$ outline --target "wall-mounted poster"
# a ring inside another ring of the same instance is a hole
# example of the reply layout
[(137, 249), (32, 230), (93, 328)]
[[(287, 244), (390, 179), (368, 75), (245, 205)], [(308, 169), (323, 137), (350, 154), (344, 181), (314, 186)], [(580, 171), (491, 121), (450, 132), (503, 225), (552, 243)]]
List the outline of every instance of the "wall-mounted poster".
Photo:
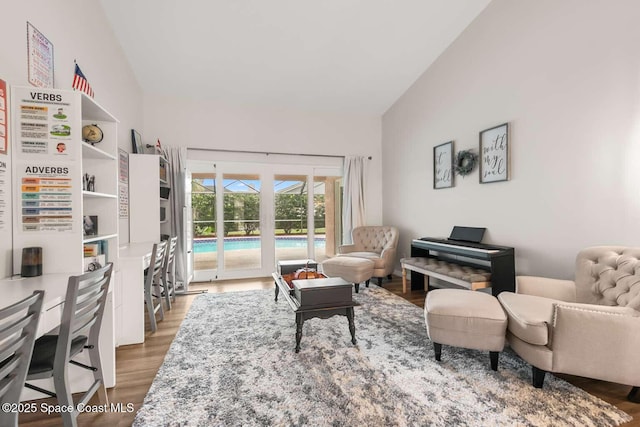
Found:
[(482, 131), (480, 133), (479, 152), (480, 150), (480, 183), (487, 183), (504, 181), (508, 181), (509, 167), (508, 132), (508, 122)]
[(14, 190), (14, 239), (43, 232), (52, 233), (75, 233), (74, 222), (80, 210), (77, 197), (80, 193), (80, 177), (79, 166), (74, 164), (81, 152), (81, 147), (73, 143), (80, 127), (74, 100), (74, 94), (67, 91), (29, 87), (14, 87), (12, 91), (12, 115)]
[(14, 122), (17, 143), (14, 148), (16, 156), (21, 159), (43, 158), (61, 160), (74, 160), (74, 145), (72, 144), (74, 132), (79, 132), (79, 129), (72, 129), (74, 118), (74, 110), (71, 101), (72, 94), (61, 92), (43, 91), (35, 88), (17, 91), (18, 96), (13, 100)]
[(129, 172), (128, 170), (129, 164), (128, 153), (120, 148), (119, 151), (119, 181), (118, 185), (119, 197), (119, 218), (129, 218), (129, 199), (128, 176)]
[(8, 229), (11, 227), (9, 214), (11, 194), (10, 183), (10, 177), (8, 171), (8, 163), (7, 165), (8, 156), (0, 155), (0, 232)]
[(8, 134), (7, 127), (8, 129), (7, 116), (7, 104), (6, 83), (4, 80), (0, 80), (0, 154), (7, 154), (9, 142), (8, 141)]
[(39, 31), (34, 27), (31, 23), (27, 22), (27, 41), (28, 77), (29, 83), (37, 87), (50, 88), (54, 88), (54, 48), (52, 43)]
[(43, 162), (34, 162), (20, 167), (18, 178), (20, 183), (18, 196), (21, 204), (19, 220), (22, 232), (62, 232), (73, 231), (73, 171), (71, 167), (63, 165), (53, 165)]
[(434, 157), (433, 162), (433, 189), (449, 188), (453, 186), (453, 140), (434, 147), (433, 152)]

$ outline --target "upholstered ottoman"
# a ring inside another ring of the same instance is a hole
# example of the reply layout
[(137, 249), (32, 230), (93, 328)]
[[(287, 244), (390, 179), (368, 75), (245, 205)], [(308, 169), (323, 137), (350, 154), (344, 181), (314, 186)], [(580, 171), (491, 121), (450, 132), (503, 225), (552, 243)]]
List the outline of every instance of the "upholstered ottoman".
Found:
[(490, 352), (491, 370), (497, 370), (499, 353), (504, 349), (507, 324), (507, 317), (501, 305), (495, 297), (487, 293), (460, 289), (439, 289), (428, 292), (425, 303), (425, 317), (428, 334), (434, 345), (436, 361), (441, 361), (442, 344)]
[(369, 287), (369, 282), (373, 274), (375, 262), (370, 259), (344, 256), (329, 258), (322, 263), (322, 272), (329, 277), (339, 277), (354, 284), (356, 293), (358, 293), (360, 283), (365, 282), (366, 286)]

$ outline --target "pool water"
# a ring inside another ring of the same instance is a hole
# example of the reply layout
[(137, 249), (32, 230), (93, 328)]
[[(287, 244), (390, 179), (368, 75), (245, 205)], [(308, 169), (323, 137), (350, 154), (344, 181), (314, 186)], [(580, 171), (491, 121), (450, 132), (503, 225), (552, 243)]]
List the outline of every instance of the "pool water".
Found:
[[(257, 249), (261, 249), (261, 241), (260, 237), (224, 238), (224, 247), (226, 251), (232, 250)], [(277, 249), (284, 248), (307, 248), (307, 237), (276, 237), (275, 244)], [(198, 253), (217, 252), (217, 238), (211, 239), (200, 239), (194, 240), (194, 253)], [(325, 247), (325, 237), (316, 237), (314, 240), (314, 245), (316, 248)]]

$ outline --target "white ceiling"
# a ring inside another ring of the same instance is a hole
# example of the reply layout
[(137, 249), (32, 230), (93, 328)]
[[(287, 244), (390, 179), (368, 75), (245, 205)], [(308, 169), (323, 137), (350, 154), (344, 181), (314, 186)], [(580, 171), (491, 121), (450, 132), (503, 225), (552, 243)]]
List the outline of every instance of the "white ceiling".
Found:
[(208, 100), (230, 104), (381, 115), (392, 105), (488, 4), (490, 0), (168, 0), (101, 0), (103, 8), (145, 94)]

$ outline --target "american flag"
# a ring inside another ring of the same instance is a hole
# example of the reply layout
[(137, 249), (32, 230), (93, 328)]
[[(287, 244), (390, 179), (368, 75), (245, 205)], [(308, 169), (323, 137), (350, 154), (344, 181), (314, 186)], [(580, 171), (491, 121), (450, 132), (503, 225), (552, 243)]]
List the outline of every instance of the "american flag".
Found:
[(81, 91), (93, 98), (94, 97), (94, 93), (86, 78), (82, 72), (77, 64), (75, 64), (75, 72), (72, 87), (77, 90)]

